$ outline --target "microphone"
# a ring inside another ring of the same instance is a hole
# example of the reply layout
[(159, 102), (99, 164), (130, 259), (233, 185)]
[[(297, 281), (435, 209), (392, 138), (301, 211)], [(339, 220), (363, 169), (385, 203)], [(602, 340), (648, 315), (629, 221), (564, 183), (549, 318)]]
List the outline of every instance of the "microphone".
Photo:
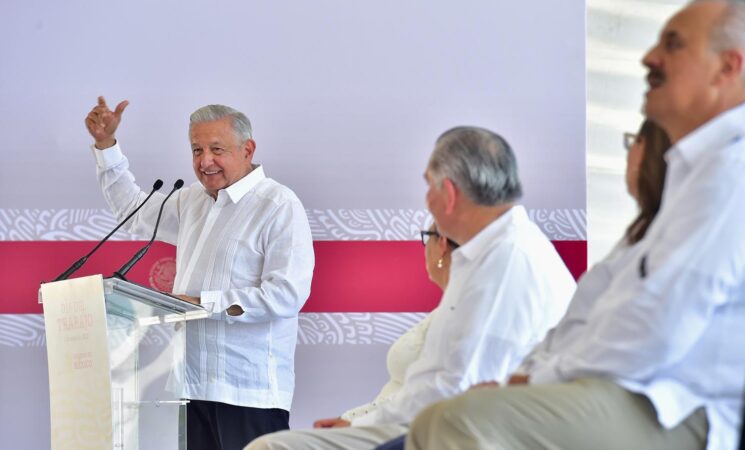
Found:
[(174, 184), (173, 188), (165, 198), (161, 204), (159, 212), (152, 237), (148, 243), (142, 248), (126, 263), (118, 270), (113, 273), (113, 276), (122, 280), (126, 281), (125, 276), (128, 272), (145, 254), (149, 249), (156, 237), (159, 224), (165, 203), (175, 191), (181, 188), (184, 184), (183, 180), (179, 179)]
[(65, 271), (57, 277), (54, 281), (60, 281), (65, 280), (84, 265), (88, 258), (121, 227), (135, 214), (137, 213), (152, 196), (153, 194), (163, 186), (163, 180), (157, 179), (153, 185), (152, 190), (140, 205), (138, 206), (121, 222), (107, 235), (87, 254), (78, 260)]

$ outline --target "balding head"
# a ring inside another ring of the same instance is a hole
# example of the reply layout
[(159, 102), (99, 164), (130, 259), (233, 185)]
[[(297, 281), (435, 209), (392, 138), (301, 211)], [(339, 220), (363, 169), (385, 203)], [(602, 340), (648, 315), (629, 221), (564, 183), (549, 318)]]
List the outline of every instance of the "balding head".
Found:
[(649, 85), (644, 110), (645, 114), (663, 127), (675, 142), (719, 114), (745, 101), (745, 73), (744, 69), (745, 47), (743, 43), (745, 4), (723, 0), (700, 0), (690, 4), (672, 17), (663, 28), (658, 42), (643, 59), (643, 63), (649, 70), (647, 80)]

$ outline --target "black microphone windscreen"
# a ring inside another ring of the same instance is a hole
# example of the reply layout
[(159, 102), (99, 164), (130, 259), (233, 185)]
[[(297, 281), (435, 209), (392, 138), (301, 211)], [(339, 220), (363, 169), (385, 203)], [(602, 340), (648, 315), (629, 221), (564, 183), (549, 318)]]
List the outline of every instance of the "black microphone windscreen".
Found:
[(159, 190), (163, 185), (164, 184), (162, 180), (161, 179), (157, 179), (153, 185), (153, 190)]
[(184, 181), (181, 179), (179, 179), (175, 182), (174, 187), (175, 189), (179, 189), (184, 185)]

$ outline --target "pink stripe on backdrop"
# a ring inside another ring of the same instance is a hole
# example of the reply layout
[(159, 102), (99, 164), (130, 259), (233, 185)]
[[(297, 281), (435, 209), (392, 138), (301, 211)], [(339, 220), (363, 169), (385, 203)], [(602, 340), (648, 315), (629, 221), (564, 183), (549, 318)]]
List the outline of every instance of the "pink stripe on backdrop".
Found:
[[(428, 279), (424, 265), (422, 244), (417, 241), (315, 241), (316, 262), (311, 294), (303, 312), (420, 312), (432, 310), (439, 300), (440, 292)], [(39, 283), (53, 279), (69, 265), (91, 249), (96, 243), (85, 241), (1, 241), (0, 246), (0, 282), (4, 289), (4, 297), (0, 305), (0, 314), (30, 314), (43, 313), (36, 297)], [(128, 275), (129, 280), (162, 290), (170, 290), (175, 270), (175, 248), (167, 244), (156, 243)], [(119, 241), (106, 243), (74, 277), (102, 273), (106, 276), (119, 267), (145, 243), (138, 241)], [(553, 241), (556, 247), (576, 279), (585, 271), (587, 263), (587, 241)]]

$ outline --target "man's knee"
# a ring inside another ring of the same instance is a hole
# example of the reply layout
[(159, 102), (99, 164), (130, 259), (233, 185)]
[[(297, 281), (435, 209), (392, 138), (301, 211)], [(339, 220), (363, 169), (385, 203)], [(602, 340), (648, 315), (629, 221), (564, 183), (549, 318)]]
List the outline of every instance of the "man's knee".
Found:
[(432, 405), (421, 412), (414, 421), (411, 428), (410, 437), (407, 441), (407, 448), (421, 449), (430, 448), (451, 448), (455, 445), (478, 448), (480, 440), (497, 432), (496, 427), (509, 428), (510, 422), (514, 419), (515, 411), (510, 401), (501, 401), (503, 388), (481, 388)]
[(467, 427), (466, 423), (471, 401), (464, 394), (451, 399), (439, 402), (429, 406), (419, 413), (412, 424), (406, 443), (406, 448), (423, 449), (437, 448), (446, 445), (443, 439), (447, 440), (463, 434), (463, 430)]
[(429, 441), (431, 431), (437, 429), (435, 424), (439, 419), (442, 409), (442, 405), (448, 401), (442, 401), (431, 405), (418, 413), (411, 425), (409, 432), (406, 438), (406, 444), (404, 448), (416, 450), (431, 448)]
[(286, 432), (277, 432), (264, 435), (257, 438), (247, 445), (243, 450), (287, 450), (290, 448), (281, 440), (282, 434), (286, 434)]

